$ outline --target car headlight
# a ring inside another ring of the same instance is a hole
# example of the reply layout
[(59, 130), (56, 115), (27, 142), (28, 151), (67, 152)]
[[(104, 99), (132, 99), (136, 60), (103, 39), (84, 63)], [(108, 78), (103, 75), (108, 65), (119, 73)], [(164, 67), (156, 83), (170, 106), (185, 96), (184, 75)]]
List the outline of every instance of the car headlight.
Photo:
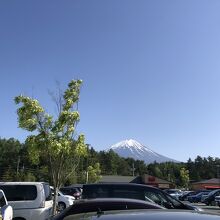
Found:
[(71, 204), (73, 204), (74, 200), (72, 199), (68, 199), (68, 203)]

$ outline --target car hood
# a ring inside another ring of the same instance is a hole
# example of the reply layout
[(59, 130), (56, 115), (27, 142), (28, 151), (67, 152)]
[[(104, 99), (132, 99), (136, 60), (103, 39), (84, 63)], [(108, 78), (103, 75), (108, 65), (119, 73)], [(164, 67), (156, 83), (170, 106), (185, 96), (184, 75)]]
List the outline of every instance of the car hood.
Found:
[(68, 199), (75, 200), (75, 197), (68, 195), (63, 196)]
[(163, 210), (149, 210), (145, 211), (135, 210), (130, 211), (114, 211), (99, 213), (91, 213), (77, 214), (70, 216), (68, 216), (67, 220), (120, 220), (124, 219), (129, 220), (144, 220), (148, 219), (153, 220), (177, 220), (175, 219), (182, 220), (188, 219), (193, 220), (219, 220), (219, 215), (210, 214), (204, 213), (200, 213), (191, 211)]

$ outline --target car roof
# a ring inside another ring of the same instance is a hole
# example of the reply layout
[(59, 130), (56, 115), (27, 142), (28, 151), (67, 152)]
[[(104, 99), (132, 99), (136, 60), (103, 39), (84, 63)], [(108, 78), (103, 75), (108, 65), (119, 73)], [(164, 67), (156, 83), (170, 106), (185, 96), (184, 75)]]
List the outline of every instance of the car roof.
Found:
[(194, 220), (219, 220), (219, 215), (207, 213), (200, 213), (191, 211), (173, 210), (162, 210), (159, 209), (155, 210), (131, 210), (109, 211), (105, 212), (102, 214), (93, 213), (81, 214), (77, 214), (70, 216), (65, 217), (64, 220), (86, 220), (90, 219), (97, 220), (119, 220), (123, 219), (130, 220), (144, 220), (148, 219), (153, 220), (183, 220), (187, 219)]
[(82, 199), (75, 201), (75, 204), (81, 204), (88, 203), (86, 204), (93, 203), (111, 203), (115, 202), (128, 203), (136, 203), (141, 204), (152, 205), (159, 208), (164, 208), (154, 203), (142, 200), (137, 199), (123, 198), (93, 198), (91, 199)]
[(85, 184), (84, 183), (83, 188), (89, 186), (131, 186), (144, 187), (153, 188), (155, 189), (156, 187), (151, 186), (143, 184), (131, 183), (119, 183), (113, 182), (111, 183), (97, 183)]
[(54, 218), (57, 220), (63, 219), (65, 216), (69, 216), (73, 215), (91, 213), (101, 214), (114, 210), (132, 210), (137, 209), (141, 210), (145, 209), (149, 210), (156, 209), (165, 209), (165, 208), (157, 204), (140, 200), (124, 198), (96, 198), (92, 199), (83, 199), (75, 201), (73, 205), (69, 207), (57, 216)]
[(78, 189), (80, 187), (70, 186), (64, 186), (59, 189)]
[(35, 185), (48, 184), (47, 182), (0, 182), (0, 185)]

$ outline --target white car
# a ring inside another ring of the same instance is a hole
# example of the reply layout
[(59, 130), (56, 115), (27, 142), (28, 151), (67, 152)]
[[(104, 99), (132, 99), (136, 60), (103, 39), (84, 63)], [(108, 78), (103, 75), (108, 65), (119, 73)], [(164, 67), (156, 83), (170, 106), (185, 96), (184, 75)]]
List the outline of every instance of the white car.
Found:
[(64, 195), (62, 192), (58, 191), (58, 210), (61, 211), (70, 206), (74, 203), (75, 199), (75, 197), (67, 195)]
[(53, 203), (51, 191), (48, 183), (40, 182), (0, 182), (0, 189), (3, 190), (8, 201), (8, 203), (13, 209), (13, 218), (19, 220), (17, 219), (24, 220), (45, 220), (51, 218)]
[(7, 200), (3, 191), (1, 189), (0, 191), (0, 219), (5, 220), (12, 220), (13, 216), (13, 210), (11, 206), (9, 205), (8, 204)]
[(177, 199), (179, 199), (179, 195), (180, 197), (183, 193), (181, 190), (177, 189), (166, 189), (168, 190), (164, 190), (164, 191), (173, 197)]
[[(70, 206), (74, 203), (75, 199), (75, 197), (67, 195), (65, 195), (60, 191), (58, 191), (57, 203), (58, 211), (62, 211), (66, 208)], [(54, 193), (54, 191), (53, 187), (51, 187), (52, 193)]]

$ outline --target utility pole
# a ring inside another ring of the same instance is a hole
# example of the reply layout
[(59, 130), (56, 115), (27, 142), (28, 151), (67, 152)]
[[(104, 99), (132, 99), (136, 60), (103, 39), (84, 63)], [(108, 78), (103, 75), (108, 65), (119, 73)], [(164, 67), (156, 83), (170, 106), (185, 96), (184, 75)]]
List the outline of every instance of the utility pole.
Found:
[(87, 170), (86, 173), (86, 185), (88, 182), (89, 174)]
[(16, 170), (16, 178), (18, 182), (18, 175), (20, 162), (20, 156), (18, 156), (18, 158)]
[(218, 187), (220, 187), (220, 175), (219, 171), (220, 169), (220, 165), (218, 164), (216, 165), (217, 169), (217, 173), (218, 183)]

